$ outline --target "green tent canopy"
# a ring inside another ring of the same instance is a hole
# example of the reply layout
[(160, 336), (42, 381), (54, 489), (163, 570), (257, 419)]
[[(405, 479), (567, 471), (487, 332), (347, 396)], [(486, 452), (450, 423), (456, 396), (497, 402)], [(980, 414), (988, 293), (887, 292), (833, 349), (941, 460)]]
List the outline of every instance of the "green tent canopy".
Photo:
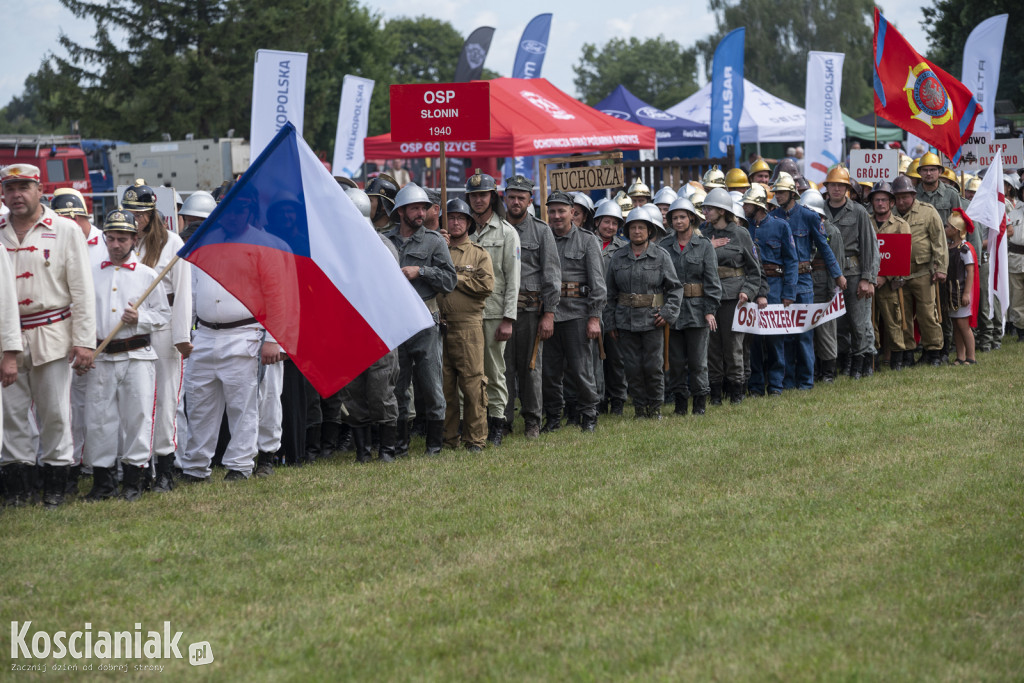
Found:
[[(843, 113), (843, 119), (846, 130), (847, 138), (856, 138), (869, 141), (875, 139), (875, 129), (873, 125), (864, 124)], [(880, 142), (903, 141), (905, 134), (902, 129), (893, 127), (891, 123), (883, 119), (879, 118), (879, 123), (877, 136), (877, 140)]]

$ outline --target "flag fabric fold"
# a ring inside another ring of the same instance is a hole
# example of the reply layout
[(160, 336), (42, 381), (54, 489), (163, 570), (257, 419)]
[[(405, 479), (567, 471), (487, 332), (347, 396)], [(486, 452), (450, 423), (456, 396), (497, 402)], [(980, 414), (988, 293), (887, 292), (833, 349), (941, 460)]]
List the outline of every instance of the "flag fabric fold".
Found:
[(422, 329), (434, 324), (430, 313), (402, 273), (390, 251), (291, 124), (287, 122), (178, 254), (210, 275), (242, 303), (269, 332), (322, 396), (333, 394), (385, 354)]
[(1002, 155), (996, 154), (979, 186), (974, 197), (965, 212), (967, 216), (977, 224), (982, 224), (988, 228), (988, 235), (981, 236), (988, 241), (988, 252), (990, 265), (987, 285), (991, 311), (995, 310), (994, 296), (998, 297), (1004, 327), (1009, 300), (1008, 253), (1006, 235), (1006, 211), (1003, 178)]
[(920, 55), (896, 29), (892, 27), (876, 7), (874, 11), (874, 109), (877, 114), (939, 149), (955, 163), (959, 163), (960, 147), (973, 131), (975, 121), (982, 109), (969, 89), (961, 82)]

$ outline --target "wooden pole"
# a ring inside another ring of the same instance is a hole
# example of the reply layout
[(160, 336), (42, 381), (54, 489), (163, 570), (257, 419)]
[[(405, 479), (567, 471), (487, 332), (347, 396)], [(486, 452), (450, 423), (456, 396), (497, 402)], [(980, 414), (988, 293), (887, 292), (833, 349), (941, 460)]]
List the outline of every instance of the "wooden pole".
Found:
[[(178, 261), (179, 257), (176, 254), (169, 263), (164, 268), (155, 280), (149, 286), (138, 300), (132, 305), (137, 311), (139, 307)], [(95, 351), (93, 355), (97, 355), (103, 351), (113, 339), (116, 334), (124, 327), (124, 321), (119, 321), (115, 327), (100, 344)]]
[(446, 218), (447, 194), (447, 178), (445, 148), (445, 142), (441, 140), (440, 144), (439, 165), (441, 204), (440, 208), (439, 225), (439, 230), (446, 230)]

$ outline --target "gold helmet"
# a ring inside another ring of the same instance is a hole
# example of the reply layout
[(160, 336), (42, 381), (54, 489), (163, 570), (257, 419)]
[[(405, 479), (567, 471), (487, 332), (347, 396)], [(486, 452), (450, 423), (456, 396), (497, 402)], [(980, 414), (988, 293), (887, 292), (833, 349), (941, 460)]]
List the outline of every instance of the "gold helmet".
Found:
[(796, 192), (796, 186), (793, 176), (784, 171), (779, 173), (777, 178), (772, 188), (773, 194), (782, 191)]
[(694, 193), (690, 198), (691, 201), (698, 210), (702, 209), (703, 202), (707, 195), (708, 194), (702, 190), (696, 191)]
[(753, 205), (768, 212), (768, 193), (764, 185), (757, 183), (753, 183), (750, 187), (744, 194), (740, 203)]
[(898, 172), (901, 174), (905, 174), (910, 165), (913, 163), (913, 159), (907, 155), (901, 153), (899, 156), (899, 161)]
[(962, 192), (962, 188), (958, 177), (956, 173), (951, 169), (944, 167), (941, 173), (941, 178), (950, 181), (958, 190)]
[(648, 198), (649, 199), (653, 197), (650, 189), (643, 181), (638, 178), (635, 178), (633, 183), (629, 187), (626, 192), (629, 197), (640, 196)]
[(961, 208), (957, 207), (952, 210), (947, 220), (948, 224), (958, 231), (961, 239), (965, 238), (968, 233), (973, 233), (975, 229), (973, 222)]
[(750, 175), (760, 172), (764, 171), (771, 172), (771, 168), (767, 162), (763, 158), (759, 158), (755, 161), (754, 161), (750, 168)]
[(918, 166), (918, 172), (921, 168), (931, 166), (942, 167), (941, 161), (938, 155), (932, 152), (928, 152), (920, 158)]
[(721, 170), (719, 166), (713, 166), (703, 175), (702, 182), (703, 186), (706, 191), (709, 191), (714, 188), (726, 188), (726, 179), (725, 175)]
[(751, 184), (747, 175), (742, 169), (734, 168), (728, 171), (725, 176), (725, 183), (727, 188), (731, 190), (743, 190), (750, 187)]
[(918, 170), (920, 163), (920, 159), (914, 159), (906, 171), (905, 175), (911, 178), (919, 179), (920, 181), (921, 177), (919, 174)]
[(825, 184), (832, 183), (837, 183), (844, 184), (852, 188), (853, 184), (851, 181), (849, 172), (845, 167), (839, 164), (830, 169), (825, 180)]
[(624, 217), (634, 208), (632, 200), (626, 193), (621, 190), (619, 190), (614, 199), (618, 204)]
[(981, 182), (981, 178), (975, 175), (967, 176), (965, 186), (965, 191), (977, 192), (977, 191), (980, 186)]

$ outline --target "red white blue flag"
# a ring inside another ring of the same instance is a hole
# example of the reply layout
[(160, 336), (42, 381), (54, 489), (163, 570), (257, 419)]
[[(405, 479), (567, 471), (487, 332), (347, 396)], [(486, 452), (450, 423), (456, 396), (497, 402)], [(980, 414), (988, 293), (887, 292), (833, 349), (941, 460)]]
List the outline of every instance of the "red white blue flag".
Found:
[(431, 314), (402, 273), (391, 252), (291, 124), (287, 122), (178, 254), (210, 275), (241, 302), (270, 333), (321, 395), (327, 396), (342, 388), (369, 366), (417, 332), (434, 324)]
[(975, 120), (982, 110), (974, 96), (965, 85), (937, 66), (920, 56), (901, 34), (889, 24), (876, 7), (874, 11), (874, 109), (877, 114), (934, 146), (957, 164), (961, 146), (973, 131)]

